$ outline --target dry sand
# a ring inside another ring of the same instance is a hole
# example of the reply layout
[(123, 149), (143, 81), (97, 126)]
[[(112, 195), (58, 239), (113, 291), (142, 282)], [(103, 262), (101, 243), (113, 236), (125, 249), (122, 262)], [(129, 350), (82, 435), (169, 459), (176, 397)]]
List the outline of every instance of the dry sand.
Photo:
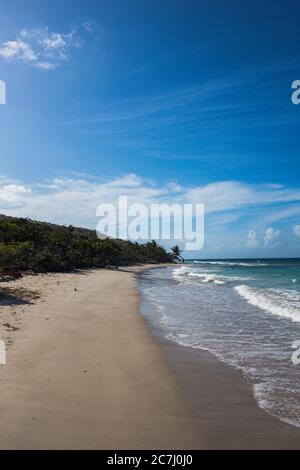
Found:
[[(149, 333), (139, 312), (139, 300), (136, 289), (136, 280), (131, 272), (94, 270), (86, 273), (27, 276), (12, 283), (1, 283), (1, 288), (6, 287), (10, 289), (9, 295), (0, 299), (0, 311), (1, 321), (0, 338), (8, 343), (7, 365), (0, 368), (0, 449), (98, 449), (195, 448), (205, 446), (194, 427), (194, 420), (186, 409), (175, 381), (156, 342)], [(23, 292), (16, 292), (16, 298), (13, 291), (21, 288)]]
[(0, 449), (216, 449), (300, 448), (300, 430), (279, 421), (258, 408), (249, 384), (245, 382), (241, 373), (219, 362), (212, 356), (202, 351), (191, 351), (165, 341), (158, 331), (149, 332), (149, 327), (139, 312), (139, 298), (137, 291), (136, 268), (122, 271), (95, 270), (76, 274), (58, 274), (26, 276), (12, 283), (1, 283), (0, 288), (5, 294), (0, 297), (0, 337), (8, 346), (7, 365), (0, 367)]

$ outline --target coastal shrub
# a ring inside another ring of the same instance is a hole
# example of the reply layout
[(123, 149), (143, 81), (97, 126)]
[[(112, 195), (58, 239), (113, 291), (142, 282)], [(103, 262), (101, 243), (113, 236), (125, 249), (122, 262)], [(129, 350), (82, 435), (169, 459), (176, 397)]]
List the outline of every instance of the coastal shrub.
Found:
[(124, 266), (137, 263), (153, 263), (170, 262), (175, 257), (169, 253), (155, 241), (142, 244), (134, 242), (107, 238), (102, 240), (98, 239), (94, 231), (70, 226), (61, 226), (40, 222), (32, 221), (28, 219), (0, 216), (0, 271), (24, 271), (29, 270), (37, 272), (64, 272), (80, 268), (114, 266)]
[(29, 268), (33, 253), (33, 248), (30, 242), (26, 241), (27, 242), (23, 242), (11, 244), (0, 242), (0, 271), (19, 270), (25, 270)]

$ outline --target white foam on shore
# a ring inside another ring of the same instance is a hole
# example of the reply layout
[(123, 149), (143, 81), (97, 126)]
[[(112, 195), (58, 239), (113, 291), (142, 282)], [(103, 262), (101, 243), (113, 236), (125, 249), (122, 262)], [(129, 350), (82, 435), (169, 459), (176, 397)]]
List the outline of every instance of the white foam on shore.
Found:
[(211, 265), (230, 266), (235, 266), (254, 267), (264, 267), (268, 265), (265, 263), (261, 263), (260, 261), (249, 263), (251, 262), (246, 262), (222, 261), (208, 261), (202, 260), (204, 261), (199, 261), (195, 260), (197, 261), (193, 261), (193, 264), (206, 264)]
[(187, 275), (190, 277), (198, 278), (201, 282), (206, 283), (210, 283), (221, 284), (221, 285), (225, 283), (225, 279), (220, 276), (218, 276), (214, 274), (210, 274), (200, 273), (191, 272)]
[(264, 289), (252, 288), (243, 284), (233, 288), (238, 292), (240, 296), (247, 300), (248, 303), (272, 314), (291, 319), (296, 322), (300, 322), (300, 294), (296, 291), (292, 290), (274, 289)]
[(212, 283), (220, 285), (223, 285), (228, 282), (237, 281), (241, 282), (242, 281), (251, 280), (251, 278), (249, 277), (236, 276), (222, 275), (204, 272), (199, 270), (193, 271), (188, 267), (183, 267), (173, 270), (173, 278), (178, 281), (182, 281), (186, 278), (194, 278), (202, 283)]
[[(299, 337), (300, 309), (300, 293), (296, 289), (296, 275), (292, 273), (284, 278), (284, 285), (274, 271), (274, 283), (272, 289), (268, 271), (266, 276), (261, 271), (257, 278), (254, 274), (248, 277), (248, 271), (236, 269), (223, 269), (219, 266), (208, 266), (198, 264), (180, 265), (168, 271), (164, 271), (166, 279), (170, 275), (174, 281), (164, 284), (159, 281), (153, 291), (148, 292), (149, 299), (155, 306), (157, 315), (151, 315), (151, 321), (161, 328), (166, 339), (183, 347), (208, 351), (223, 362), (241, 370), (252, 384), (255, 397), (259, 406), (268, 413), (291, 425), (300, 427), (299, 386), (299, 373), (291, 361), (292, 347), (292, 339)], [(264, 288), (260, 277), (267, 280)]]
[[(273, 381), (274, 382), (265, 382), (257, 383), (253, 385), (253, 392), (256, 400), (260, 408), (284, 422), (293, 426), (300, 428), (299, 410), (296, 405), (292, 410), (293, 414), (294, 414), (293, 418), (281, 416), (280, 411), (281, 407), (281, 403), (279, 402), (276, 403), (276, 396), (278, 392), (277, 388), (279, 384)], [(295, 389), (293, 393), (298, 393)], [(275, 403), (273, 402), (275, 398)]]

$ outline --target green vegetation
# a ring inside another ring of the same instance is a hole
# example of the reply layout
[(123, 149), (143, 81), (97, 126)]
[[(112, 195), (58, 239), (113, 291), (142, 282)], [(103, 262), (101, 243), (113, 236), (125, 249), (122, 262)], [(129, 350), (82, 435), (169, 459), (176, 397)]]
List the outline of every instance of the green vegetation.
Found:
[(110, 239), (99, 240), (94, 231), (70, 226), (61, 226), (18, 218), (0, 216), (0, 272), (6, 272), (10, 271), (59, 272), (70, 271), (79, 268), (113, 266), (124, 266), (139, 263), (155, 263), (170, 262), (174, 259), (173, 255), (169, 254), (159, 245), (154, 241), (144, 244), (140, 244), (127, 241)]
[(171, 250), (173, 254), (173, 259), (178, 261), (182, 262), (184, 261), (182, 255), (181, 257), (182, 250), (178, 247), (180, 246), (176, 245), (172, 247)]

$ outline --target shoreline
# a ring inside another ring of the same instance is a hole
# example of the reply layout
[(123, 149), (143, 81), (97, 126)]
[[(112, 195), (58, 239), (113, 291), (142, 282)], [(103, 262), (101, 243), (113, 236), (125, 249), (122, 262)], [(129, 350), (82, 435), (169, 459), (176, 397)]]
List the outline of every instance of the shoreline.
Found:
[[(9, 346), (6, 366), (0, 367), (1, 402), (0, 407), (0, 449), (168, 449), (296, 449), (300, 447), (300, 430), (282, 422), (269, 415), (258, 407), (249, 384), (245, 380), (241, 372), (221, 362), (208, 352), (186, 348), (166, 340), (161, 333), (140, 312), (139, 273), (151, 268), (163, 268), (162, 264), (111, 270), (93, 270), (77, 273), (27, 276), (5, 285), (19, 293), (14, 302), (13, 296), (0, 303), (1, 321), (0, 336)], [(11, 328), (2, 326), (8, 322)]]
[(204, 429), (204, 436), (206, 444), (205, 450), (298, 450), (300, 446), (300, 429), (284, 422), (270, 415), (259, 406), (254, 396), (252, 385), (245, 378), (242, 372), (222, 362), (211, 353), (203, 350), (193, 350), (171, 343), (159, 337), (158, 341), (166, 357), (170, 369), (181, 385), (181, 391), (184, 398), (193, 413), (199, 431)]
[(222, 361), (210, 352), (200, 349), (186, 347), (166, 339), (162, 330), (145, 316), (148, 327), (164, 354), (171, 371), (177, 379), (181, 392), (195, 419), (196, 426), (204, 435), (207, 450), (238, 450), (242, 449), (253, 450), (300, 449), (300, 428), (288, 424), (269, 414), (264, 410), (260, 408), (255, 398), (252, 384), (247, 381), (242, 371), (234, 368)]
[(19, 330), (1, 327), (1, 340), (11, 338), (12, 342), (7, 352), (7, 365), (0, 368), (1, 401), (0, 406), (0, 448), (5, 449), (178, 449), (205, 447), (194, 425), (194, 420), (188, 411), (159, 347), (149, 332), (139, 311), (139, 299), (134, 272), (144, 267), (125, 270), (94, 270), (83, 273), (26, 276), (12, 283), (16, 289), (33, 290), (41, 296), (28, 303), (10, 297), (11, 304), (3, 306), (3, 297), (1, 304), (1, 314), (10, 317), (9, 323), (13, 327), (17, 322)]

